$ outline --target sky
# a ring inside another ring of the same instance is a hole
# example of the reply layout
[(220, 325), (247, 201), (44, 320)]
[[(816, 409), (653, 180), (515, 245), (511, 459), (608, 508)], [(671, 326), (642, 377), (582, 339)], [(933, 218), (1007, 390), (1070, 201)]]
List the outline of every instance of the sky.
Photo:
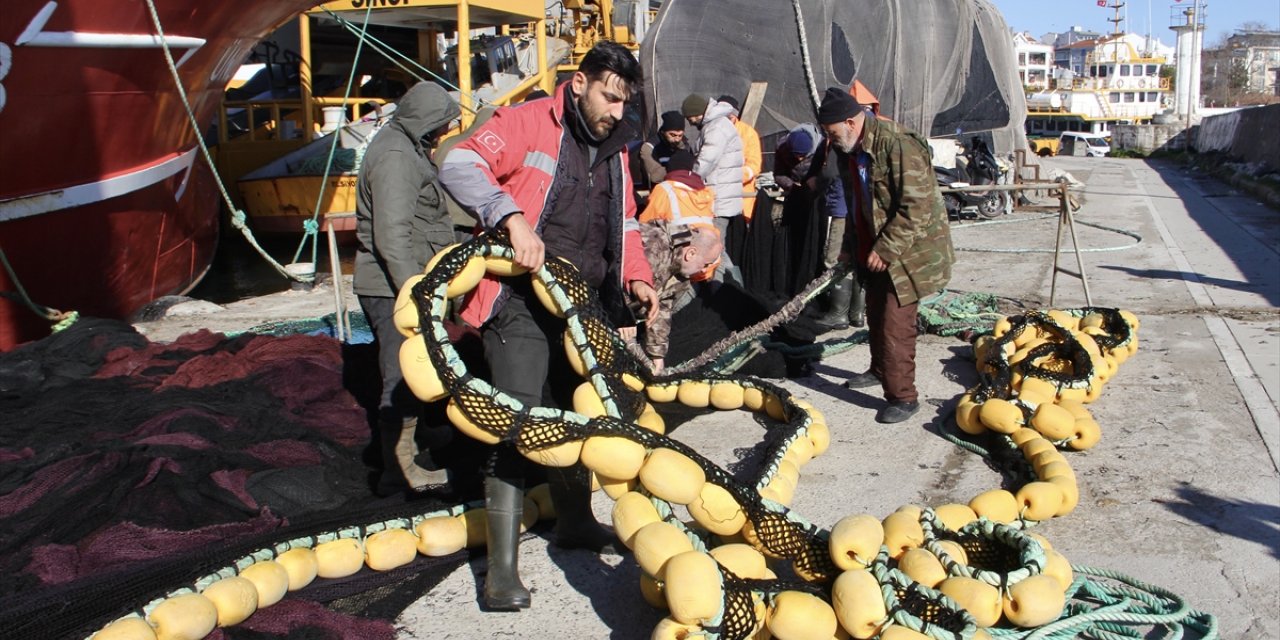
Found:
[[(990, 0), (1004, 16), (1009, 26), (1016, 31), (1028, 31), (1037, 38), (1047, 32), (1063, 32), (1075, 25), (1100, 33), (1110, 33), (1114, 25), (1107, 20), (1115, 15), (1110, 6), (1117, 0), (1107, 0), (1108, 8), (1099, 7), (1096, 0), (1060, 0), (1054, 3), (1041, 0)], [(1280, 30), (1280, 0), (1200, 0), (1205, 24), (1205, 44), (1211, 45), (1231, 33), (1242, 24), (1248, 21), (1264, 22), (1270, 30)], [(1169, 29), (1175, 12), (1196, 0), (1120, 0), (1125, 3), (1129, 18), (1124, 30), (1145, 35), (1148, 31), (1165, 44), (1173, 45), (1174, 33)]]

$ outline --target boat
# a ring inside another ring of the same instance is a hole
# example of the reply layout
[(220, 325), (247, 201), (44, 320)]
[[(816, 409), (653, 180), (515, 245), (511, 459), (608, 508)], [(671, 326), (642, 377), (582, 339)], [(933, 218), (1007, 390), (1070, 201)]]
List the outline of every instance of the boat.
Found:
[[(341, 0), (322, 5), (299, 18), (298, 38), (307, 40), (294, 62), (296, 85), (290, 98), (278, 99), (271, 94), (247, 100), (226, 100), (223, 106), (223, 131), (231, 131), (232, 112), (251, 114), (238, 139), (225, 134), (218, 145), (230, 161), (219, 165), (224, 178), (234, 183), (255, 233), (299, 235), (313, 219), (318, 230), (334, 230), (342, 240), (353, 241), (358, 162), (368, 134), (391, 114), (387, 104), (418, 80), (436, 81), (450, 90), (463, 106), (463, 114), (453, 134), (463, 130), (480, 108), (517, 102), (536, 89), (551, 92), (561, 62), (572, 62), (573, 45), (563, 38), (547, 37), (548, 21), (543, 0), (514, 0), (483, 8), (454, 1), (403, 2), (369, 9), (364, 3)], [(360, 61), (361, 69), (389, 68), (389, 78), (370, 77), (361, 84), (396, 88), (379, 96), (354, 85), (345, 100), (346, 87), (330, 87), (326, 95), (311, 95), (306, 88), (316, 86), (310, 70), (351, 65), (350, 52), (361, 38), (360, 27), (365, 23), (378, 28), (377, 36), (366, 40), (370, 59), (389, 58), (381, 62)], [(302, 141), (297, 133), (311, 130), (314, 115), (323, 112), (326, 119), (318, 140)], [(415, 52), (398, 60), (386, 54), (407, 42)], [(487, 28), (495, 32), (458, 40), (456, 34)], [(334, 129), (343, 132), (336, 148), (328, 136)], [(258, 165), (247, 166), (236, 158), (258, 158)], [(325, 165), (332, 148), (342, 156)], [(456, 43), (443, 48), (443, 36), (447, 36)]]
[(238, 1), (154, 0), (155, 21), (150, 0), (14, 0), (5, 4), (6, 19), (0, 29), (0, 245), (7, 267), (0, 272), (0, 351), (48, 334), (57, 310), (114, 318), (126, 317), (157, 297), (189, 291), (209, 268), (217, 242), (220, 199), (212, 173), (204, 160), (162, 47), (167, 45), (198, 124), (204, 128), (213, 121), (225, 88), (252, 47), (264, 36), (316, 2), (312, 0)]

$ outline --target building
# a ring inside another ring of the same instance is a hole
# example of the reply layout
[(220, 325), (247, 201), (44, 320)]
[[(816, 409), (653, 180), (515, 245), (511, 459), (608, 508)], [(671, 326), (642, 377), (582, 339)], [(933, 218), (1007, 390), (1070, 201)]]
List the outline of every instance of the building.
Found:
[(1204, 51), (1202, 75), (1203, 92), (1208, 100), (1229, 103), (1231, 99), (1247, 93), (1280, 96), (1280, 85), (1276, 82), (1280, 75), (1280, 31), (1237, 31), (1227, 39), (1223, 47)]
[(1019, 77), (1027, 91), (1038, 91), (1048, 89), (1053, 65), (1053, 47), (1037, 40), (1028, 33), (1024, 32), (1014, 34), (1013, 39)]
[(1100, 33), (1086, 30), (1079, 26), (1074, 26), (1069, 30), (1062, 33), (1048, 33), (1041, 37), (1041, 42), (1051, 45), (1054, 50), (1054, 67), (1071, 70), (1075, 74), (1082, 73), (1085, 52), (1091, 46), (1086, 44), (1084, 48), (1076, 47), (1081, 43), (1094, 41), (1101, 37)]

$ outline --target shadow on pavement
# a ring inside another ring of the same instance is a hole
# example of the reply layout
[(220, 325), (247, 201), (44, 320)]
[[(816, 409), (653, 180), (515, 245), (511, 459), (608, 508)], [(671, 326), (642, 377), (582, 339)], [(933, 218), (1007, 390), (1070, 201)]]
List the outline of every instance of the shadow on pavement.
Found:
[(1108, 270), (1119, 271), (1138, 278), (1173, 280), (1179, 281), (1192, 280), (1197, 281), (1206, 286), (1263, 294), (1269, 299), (1273, 296), (1269, 290), (1274, 287), (1267, 283), (1252, 283), (1244, 281), (1230, 280), (1208, 276), (1198, 273), (1190, 273), (1181, 271), (1162, 269), (1137, 269), (1113, 265), (1100, 265), (1099, 268)]
[(1280, 558), (1280, 508), (1273, 505), (1222, 498), (1207, 493), (1183, 481), (1176, 490), (1181, 501), (1165, 501), (1164, 505), (1172, 512), (1226, 535), (1256, 543), (1266, 547), (1273, 557)]
[(627, 551), (617, 566), (611, 566), (594, 553), (583, 550), (566, 550), (549, 543), (546, 550), (552, 562), (561, 569), (564, 580), (577, 592), (588, 597), (595, 614), (611, 631), (610, 640), (638, 640), (649, 638), (655, 625), (664, 617), (663, 613), (647, 605), (640, 596), (640, 568)]

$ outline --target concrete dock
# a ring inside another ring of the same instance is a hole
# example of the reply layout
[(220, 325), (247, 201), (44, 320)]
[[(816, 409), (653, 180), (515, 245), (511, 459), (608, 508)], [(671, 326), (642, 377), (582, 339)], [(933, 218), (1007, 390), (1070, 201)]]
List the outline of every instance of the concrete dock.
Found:
[[(1163, 587), (1185, 598), (1192, 607), (1218, 616), (1222, 638), (1280, 638), (1280, 309), (1280, 213), (1176, 165), (1125, 159), (1049, 158), (1044, 169), (1063, 169), (1084, 183), (1075, 217), (1093, 304), (1130, 309), (1141, 319), (1140, 350), (1122, 366), (1091, 410), (1102, 427), (1102, 442), (1087, 452), (1066, 454), (1079, 479), (1082, 500), (1075, 512), (1037, 527), (1074, 564), (1105, 568)], [(821, 362), (814, 376), (784, 381), (784, 386), (825, 413), (832, 428), (831, 450), (802, 469), (793, 509), (809, 520), (827, 528), (844, 516), (866, 512), (881, 518), (902, 504), (961, 503), (1001, 482), (979, 457), (938, 436), (959, 395), (978, 381), (966, 342), (925, 335), (918, 346), (917, 371), (924, 407), (911, 421), (889, 427), (873, 422), (878, 396), (842, 388), (843, 378), (868, 366), (867, 348), (859, 347)], [(646, 638), (664, 614), (644, 604), (639, 591), (639, 570), (630, 556), (599, 557), (585, 552), (559, 550), (537, 536), (521, 545), (522, 575), (533, 592), (533, 608), (517, 613), (485, 613), (479, 606), (484, 561), (482, 551), (409, 607), (397, 622), (402, 638)], [(1048, 309), (1056, 218), (1020, 211), (993, 224), (959, 223), (951, 228), (958, 252), (952, 290), (994, 294), (1030, 309)], [(672, 435), (725, 466), (738, 461), (766, 437), (765, 427), (745, 411), (707, 414), (679, 427)], [(291, 292), (252, 311), (230, 304), (225, 312), (190, 317), (186, 329), (204, 327), (225, 330), (296, 304), (301, 318), (332, 311), (332, 290)], [(1060, 273), (1054, 307), (1069, 308), (1086, 304), (1080, 281)], [(172, 319), (142, 327), (150, 338), (166, 340), (184, 329)], [(596, 493), (597, 517), (608, 523), (611, 500)], [(1061, 265), (1075, 271), (1075, 256), (1067, 252)]]

